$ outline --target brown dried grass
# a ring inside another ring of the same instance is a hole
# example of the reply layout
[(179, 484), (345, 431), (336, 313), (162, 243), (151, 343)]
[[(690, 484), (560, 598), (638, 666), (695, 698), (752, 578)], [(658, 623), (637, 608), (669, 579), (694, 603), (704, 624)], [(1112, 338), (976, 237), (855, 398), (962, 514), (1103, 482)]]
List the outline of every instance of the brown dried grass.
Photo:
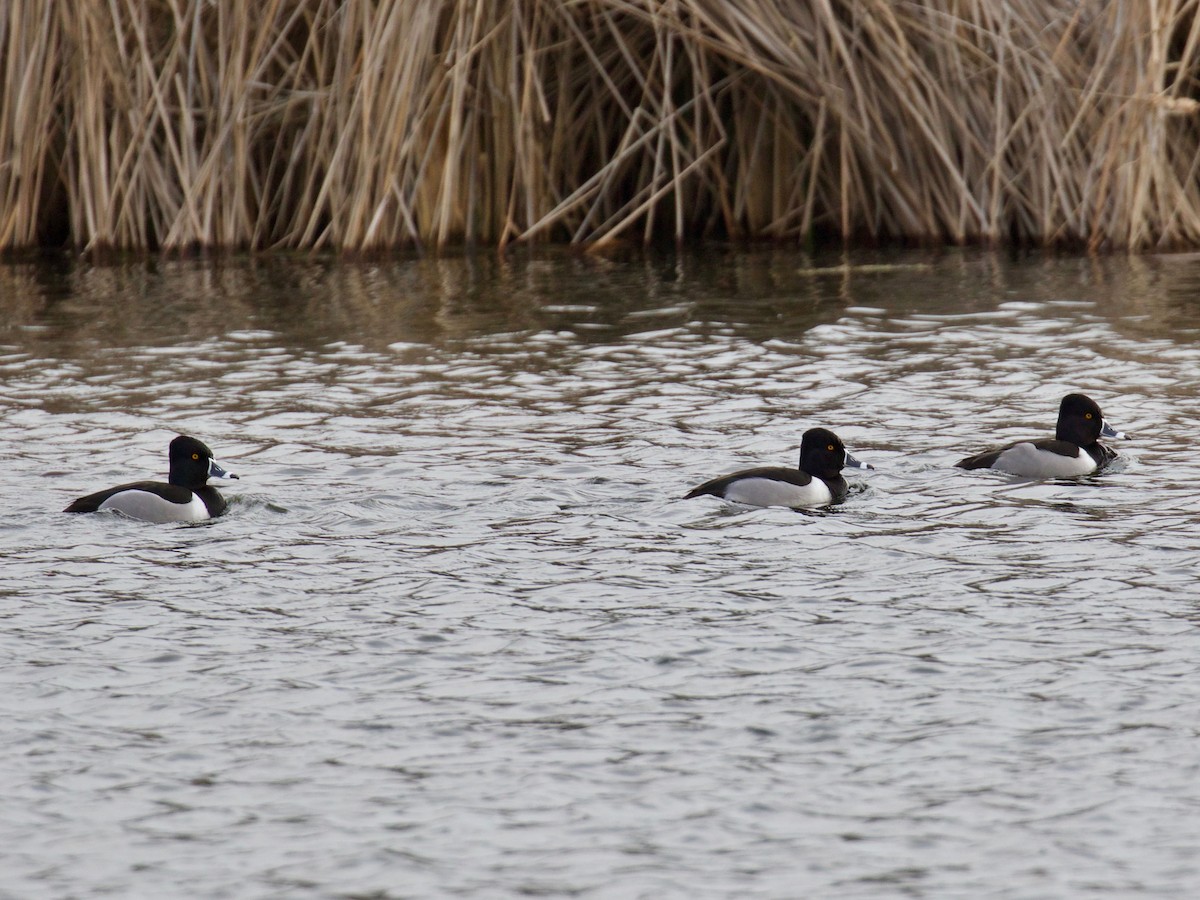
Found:
[(587, 244), (718, 235), (809, 241), (818, 233), (872, 239), (1157, 248), (1200, 244), (1197, 72), (1200, 50), (1197, 0), (1133, 3), (1102, 0), (811, 0), (512, 0), (96, 0), (54, 4), (0, 1), (0, 248), (25, 247), (60, 235), (85, 248), (306, 247), (361, 251), (405, 245), (563, 240)]

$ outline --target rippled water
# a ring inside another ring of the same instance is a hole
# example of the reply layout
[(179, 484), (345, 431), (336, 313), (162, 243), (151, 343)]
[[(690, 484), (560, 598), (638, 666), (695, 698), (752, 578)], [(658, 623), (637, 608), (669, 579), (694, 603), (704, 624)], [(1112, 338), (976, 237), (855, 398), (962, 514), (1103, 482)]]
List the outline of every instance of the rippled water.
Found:
[[(2, 896), (199, 897), (941, 897), (1190, 896), (1200, 882), (1198, 467), (1191, 453), (1200, 367), (1200, 259), (1009, 260), (977, 254), (871, 256), (860, 269), (772, 250), (619, 260), (470, 258), (345, 264), (309, 259), (117, 265), (26, 263), (0, 267), (0, 349), (4, 523), (0, 528)], [(165, 443), (179, 430), (202, 437), (233, 472), (230, 515), (207, 526), (163, 526), (58, 512), (75, 495), (165, 470)], [(1051, 432), (1060, 395), (1074, 389), (1097, 398), (1111, 423), (1134, 434), (1112, 472), (1074, 482), (1030, 483), (949, 468), (959, 457), (1005, 439)], [(802, 431), (828, 425), (878, 471), (850, 475), (856, 491), (835, 511), (752, 510), (678, 496), (695, 483), (749, 464), (794, 464)]]

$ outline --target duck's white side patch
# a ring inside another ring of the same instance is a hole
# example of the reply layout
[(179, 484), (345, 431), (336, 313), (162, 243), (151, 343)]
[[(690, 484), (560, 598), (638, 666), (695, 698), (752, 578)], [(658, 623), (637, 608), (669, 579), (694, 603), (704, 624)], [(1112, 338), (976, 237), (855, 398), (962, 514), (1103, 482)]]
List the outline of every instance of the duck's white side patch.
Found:
[(1097, 467), (1095, 462), (1085, 450), (1078, 448), (1076, 457), (1066, 457), (1050, 451), (1037, 448), (1033, 443), (1023, 442), (1005, 450), (997, 459), (993, 467), (1014, 475), (1035, 479), (1076, 477), (1094, 472)]
[(832, 502), (832, 495), (828, 487), (822, 480), (815, 478), (807, 485), (802, 486), (787, 482), (755, 477), (739, 479), (728, 486), (724, 493), (724, 498), (733, 502), (763, 507), (779, 506), (795, 508), (826, 505)]
[(131, 517), (155, 523), (190, 522), (201, 521), (210, 518), (207, 508), (201, 499), (193, 493), (191, 501), (185, 504), (173, 503), (152, 492), (137, 490), (125, 490), (109, 498), (99, 505), (99, 510), (113, 509)]

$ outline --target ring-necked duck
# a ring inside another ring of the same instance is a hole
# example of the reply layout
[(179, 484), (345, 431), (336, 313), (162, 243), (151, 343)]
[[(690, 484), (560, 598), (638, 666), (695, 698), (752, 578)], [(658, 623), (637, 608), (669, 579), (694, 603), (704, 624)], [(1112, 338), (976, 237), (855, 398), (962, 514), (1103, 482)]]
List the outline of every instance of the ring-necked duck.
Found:
[(228, 473), (214, 461), (212, 452), (203, 442), (191, 437), (178, 435), (169, 445), (169, 482), (143, 481), (126, 484), (100, 491), (77, 499), (66, 508), (65, 512), (82, 513), (113, 509), (135, 518), (156, 523), (193, 522), (216, 517), (225, 512), (227, 504), (217, 489), (206, 484), (208, 477), (239, 478)]
[(802, 438), (799, 467), (795, 469), (780, 467), (763, 467), (748, 469), (708, 481), (688, 492), (683, 499), (706, 495), (712, 495), (734, 502), (762, 507), (779, 506), (795, 508), (824, 506), (842, 501), (847, 493), (847, 484), (840, 471), (846, 466), (869, 470), (873, 467), (852, 457), (836, 435), (824, 428), (814, 428), (805, 432)]
[(1077, 477), (1095, 472), (1117, 456), (1116, 451), (1098, 441), (1101, 436), (1125, 440), (1127, 435), (1114, 429), (1104, 420), (1099, 406), (1084, 394), (1072, 393), (1062, 399), (1054, 438), (1016, 442), (963, 459), (955, 466), (966, 469), (994, 469), (1018, 476), (1035, 479)]

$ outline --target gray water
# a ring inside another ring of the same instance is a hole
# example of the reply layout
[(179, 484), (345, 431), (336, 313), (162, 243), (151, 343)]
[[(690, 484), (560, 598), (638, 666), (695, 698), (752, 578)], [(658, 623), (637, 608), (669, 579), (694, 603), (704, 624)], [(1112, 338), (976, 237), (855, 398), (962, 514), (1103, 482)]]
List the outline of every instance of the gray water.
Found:
[[(311, 258), (120, 264), (33, 262), (0, 266), (1, 486), (6, 513), (0, 528), (0, 896), (760, 898), (1192, 897), (1200, 887), (1200, 541), (1195, 419), (1200, 372), (1200, 258), (1014, 259), (971, 253), (815, 259), (783, 251), (711, 252), (676, 257), (419, 259), (347, 264)], [(178, 431), (198, 435), (242, 481), (224, 483), (230, 514), (205, 526), (163, 526), (58, 512), (78, 494), (165, 472), (165, 444)], [(1110, 472), (1076, 481), (1034, 483), (950, 468), (957, 458), (1002, 441), (1051, 433), (1060, 396), (1084, 390), (1131, 439)], [(849, 500), (831, 511), (758, 510), (678, 497), (699, 481), (750, 465), (794, 465), (803, 430), (827, 425), (877, 471), (853, 473)]]

